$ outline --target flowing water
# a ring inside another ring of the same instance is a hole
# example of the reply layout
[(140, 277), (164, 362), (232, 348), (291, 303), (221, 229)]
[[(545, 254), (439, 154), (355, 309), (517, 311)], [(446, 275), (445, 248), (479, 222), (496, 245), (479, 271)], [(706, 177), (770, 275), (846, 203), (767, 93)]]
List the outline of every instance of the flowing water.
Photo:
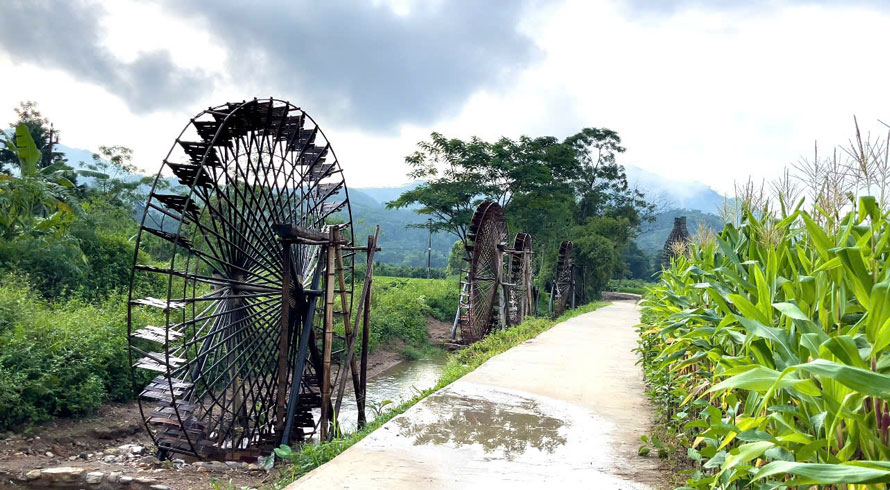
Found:
[[(433, 387), (437, 382), (447, 358), (443, 355), (430, 359), (411, 361), (404, 361), (384, 371), (367, 382), (367, 396), (366, 413), (367, 421), (371, 422), (375, 416), (375, 408), (385, 411), (398, 405), (412, 398), (419, 392)], [(343, 399), (339, 419), (342, 431), (348, 433), (356, 430), (357, 420), (357, 412), (354, 397), (350, 391)]]

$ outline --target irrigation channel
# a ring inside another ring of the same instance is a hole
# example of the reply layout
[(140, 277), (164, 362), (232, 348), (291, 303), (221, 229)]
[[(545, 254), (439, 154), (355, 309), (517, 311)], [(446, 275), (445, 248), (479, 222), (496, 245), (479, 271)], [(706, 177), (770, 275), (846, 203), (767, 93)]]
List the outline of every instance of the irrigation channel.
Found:
[[(430, 359), (416, 360), (405, 360), (387, 369), (376, 376), (368, 380), (367, 393), (369, 410), (367, 414), (369, 423), (376, 417), (375, 409), (385, 410), (397, 406), (413, 397), (419, 392), (435, 386), (440, 376), (443, 367), (446, 361), (444, 353)], [(355, 431), (357, 420), (357, 409), (353, 398), (345, 398), (338, 419), (342, 430), (347, 433)]]

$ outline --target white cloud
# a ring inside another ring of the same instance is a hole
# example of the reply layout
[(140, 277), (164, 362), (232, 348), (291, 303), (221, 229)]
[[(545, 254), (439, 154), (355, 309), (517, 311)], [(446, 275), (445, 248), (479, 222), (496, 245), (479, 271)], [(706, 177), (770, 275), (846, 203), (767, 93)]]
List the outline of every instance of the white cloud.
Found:
[[(770, 4), (757, 9), (721, 10), (687, 9), (661, 15), (639, 15), (612, 1), (569, 1), (557, 7), (540, 4), (523, 19), (520, 30), (533, 38), (543, 56), (517, 73), (502, 90), (479, 90), (430, 125), (402, 125), (391, 135), (371, 134), (324, 119), (327, 109), (296, 94), (290, 98), (316, 118), (331, 139), (352, 186), (398, 185), (408, 181), (402, 158), (413, 150), (415, 143), (434, 130), (458, 137), (477, 135), (487, 138), (525, 134), (565, 136), (584, 126), (605, 126), (619, 131), (628, 150), (622, 161), (672, 178), (682, 174), (728, 193), (734, 180), (776, 176), (783, 165), (810, 151), (816, 138), (826, 146), (847, 141), (855, 113), (863, 125), (880, 131), (877, 118), (890, 119), (890, 92), (885, 88), (889, 69), (881, 58), (890, 30), (890, 19), (886, 11), (856, 6), (827, 6)], [(209, 26), (172, 17), (153, 5), (126, 2), (107, 9), (105, 46), (123, 60), (157, 49), (169, 49), (173, 62), (184, 68), (196, 68), (219, 77), (212, 90), (180, 108), (136, 116), (120, 98), (93, 84), (78, 81), (59, 71), (12, 63), (0, 54), (0, 70), (15, 76), (5, 76), (0, 94), (0, 114), (12, 121), (12, 109), (19, 100), (35, 99), (63, 132), (64, 144), (92, 149), (101, 144), (122, 144), (134, 147), (139, 164), (149, 172), (156, 168), (186, 120), (207, 105), (271, 94), (266, 86), (237, 79), (225, 70), (228, 53), (208, 33)], [(411, 2), (394, 2), (400, 13), (409, 11)], [(162, 34), (148, 27), (160, 23), (168, 28)]]

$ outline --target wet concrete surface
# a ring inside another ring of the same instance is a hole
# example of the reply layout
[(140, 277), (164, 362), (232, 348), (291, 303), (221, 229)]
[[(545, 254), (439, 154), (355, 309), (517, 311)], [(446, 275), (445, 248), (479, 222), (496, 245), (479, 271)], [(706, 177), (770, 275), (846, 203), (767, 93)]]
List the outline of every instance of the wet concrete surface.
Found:
[(594, 312), (576, 317), (492, 359), (467, 376), (415, 405), (328, 463), (308, 474), (287, 488), (537, 488), (556, 483), (571, 488), (643, 489), (656, 487), (661, 480), (657, 459), (638, 456), (639, 436), (649, 432), (652, 413), (643, 392), (644, 388), (632, 349), (637, 345), (634, 327), (639, 321), (639, 312), (633, 302), (617, 302)]

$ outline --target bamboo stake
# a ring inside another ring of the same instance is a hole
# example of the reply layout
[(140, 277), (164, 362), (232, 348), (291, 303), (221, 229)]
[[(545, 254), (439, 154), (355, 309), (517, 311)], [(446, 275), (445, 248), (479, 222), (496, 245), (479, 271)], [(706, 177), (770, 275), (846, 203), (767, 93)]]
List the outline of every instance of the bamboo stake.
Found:
[(498, 292), (499, 309), (498, 318), (500, 328), (506, 328), (507, 324), (506, 305), (506, 299), (505, 288), (508, 287), (504, 285), (503, 277), (503, 253), (501, 250), (497, 250), (496, 255), (496, 284)]
[[(323, 367), (322, 384), (322, 402), (319, 432), (321, 441), (328, 441), (328, 434), (329, 412), (331, 408), (331, 353), (333, 338), (333, 313), (334, 291), (334, 272), (335, 252), (333, 246), (327, 246), (325, 304), (325, 309), (323, 343), (323, 356), (322, 363)], [(334, 241), (334, 233), (332, 229), (330, 240)]]
[[(288, 337), (290, 322), (289, 318), (291, 293), (290, 292), (291, 279), (290, 254), (290, 244), (284, 241), (282, 257), (283, 266), (282, 277), (282, 306), (280, 326), (278, 370), (278, 381), (276, 407), (276, 417), (275, 426), (277, 431), (282, 431), (284, 427), (287, 399), (286, 395), (288, 371), (287, 367)], [(296, 387), (291, 389), (300, 389)]]
[[(343, 312), (344, 325), (347, 347), (347, 358), (342, 367), (343, 370), (349, 371), (353, 380), (354, 391), (357, 396), (360, 389), (360, 384), (359, 375), (354, 357), (354, 343), (357, 332), (353, 330), (350, 315), (350, 308), (345, 294), (346, 288), (345, 276), (343, 270), (343, 264), (342, 253), (338, 245), (335, 250), (338, 283), (340, 288), (341, 308)], [(335, 416), (339, 414), (345, 389), (346, 377), (346, 373), (338, 373), (338, 391), (335, 404)], [(334, 234), (335, 238), (339, 240), (339, 230), (335, 229)]]
[[(369, 243), (367, 255), (368, 264), (354, 323), (355, 328), (354, 335), (348, 337), (347, 356), (347, 360), (346, 365), (350, 366), (354, 385), (354, 391), (356, 395), (357, 407), (360, 395), (364, 393), (366, 385), (362, 383), (354, 358), (355, 347), (358, 331), (358, 323), (360, 318), (363, 318), (363, 311), (367, 313), (366, 299), (370, 291), (373, 272), (373, 258), (376, 251), (376, 240), (379, 233), (379, 226), (377, 232), (373, 237), (369, 236), (368, 243)], [(345, 389), (345, 376), (341, 376), (339, 380), (339, 388), (336, 407), (339, 411)], [(359, 416), (363, 417), (362, 410), (359, 410)]]
[[(365, 289), (363, 286), (363, 303), (364, 309), (362, 316), (362, 344), (360, 380), (361, 392), (357, 398), (358, 418), (358, 427), (363, 428), (366, 422), (366, 401), (367, 379), (368, 348), (370, 331), (369, 323), (373, 280), (373, 269), (374, 267), (373, 256), (376, 250), (379, 233), (379, 224), (374, 235), (368, 237), (368, 253), (365, 284), (368, 294), (364, 294)], [(357, 327), (358, 315), (356, 318), (356, 329)]]

